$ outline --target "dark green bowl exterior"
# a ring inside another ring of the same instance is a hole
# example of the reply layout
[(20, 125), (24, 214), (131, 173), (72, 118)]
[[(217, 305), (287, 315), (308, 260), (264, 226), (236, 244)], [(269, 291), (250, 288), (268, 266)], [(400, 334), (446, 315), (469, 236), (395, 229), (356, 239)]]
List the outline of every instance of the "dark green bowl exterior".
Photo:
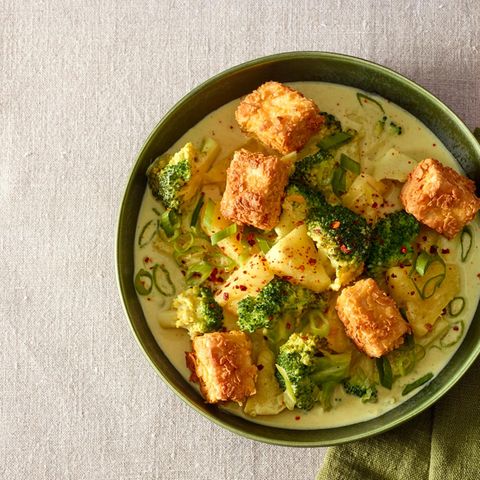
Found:
[(133, 253), (136, 221), (146, 185), (145, 171), (152, 159), (165, 151), (183, 134), (209, 113), (226, 103), (251, 91), (266, 81), (321, 81), (343, 84), (378, 94), (404, 108), (418, 118), (437, 135), (459, 162), (470, 177), (479, 183), (480, 175), (480, 147), (471, 133), (458, 117), (434, 96), (413, 82), (386, 68), (361, 59), (337, 54), (318, 52), (292, 52), (261, 58), (230, 69), (212, 78), (195, 89), (176, 104), (157, 126), (146, 142), (136, 161), (127, 186), (119, 216), (116, 252), (118, 282), (125, 309), (138, 342), (156, 371), (182, 399), (199, 412), (219, 425), (248, 438), (274, 444), (292, 446), (329, 446), (368, 437), (390, 429), (413, 417), (431, 405), (456, 383), (480, 352), (480, 312), (478, 308), (465, 340), (449, 363), (429, 385), (408, 401), (379, 417), (362, 423), (335, 428), (312, 430), (288, 430), (259, 425), (221, 411), (217, 407), (205, 404), (202, 398), (178, 373), (160, 349), (148, 327), (134, 289), (134, 266)]

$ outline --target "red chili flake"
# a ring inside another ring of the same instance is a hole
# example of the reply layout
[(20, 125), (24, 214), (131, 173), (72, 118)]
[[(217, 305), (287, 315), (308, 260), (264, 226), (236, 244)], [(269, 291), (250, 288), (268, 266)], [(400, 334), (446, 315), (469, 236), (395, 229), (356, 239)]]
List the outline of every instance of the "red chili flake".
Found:
[(290, 322), (287, 322), (286, 324), (286, 328), (289, 329), (291, 328), (291, 326)]
[(427, 240), (427, 236), (423, 236), (422, 238), (424, 242), (425, 241)]
[(407, 252), (407, 248), (404, 246), (402, 246), (400, 250), (402, 254), (406, 254)]
[(436, 144), (434, 143), (431, 145), (434, 147), (436, 147)]
[(392, 273), (391, 276), (391, 278), (397, 278), (397, 275), (394, 273)]
[(429, 323), (427, 323), (426, 322), (425, 327), (428, 331), (431, 331), (433, 329), (433, 325)]
[(459, 329), (459, 328), (456, 324), (453, 328), (454, 331), (458, 331)]
[(257, 364), (257, 369), (260, 371), (265, 367), (261, 364), (259, 364), (258, 366)]
[(450, 253), (450, 250), (447, 248), (445, 248), (441, 250), (442, 255), (443, 254), (447, 254)]
[(317, 261), (316, 259), (312, 258), (311, 257), (308, 261), (309, 265), (316, 265)]
[(241, 235), (239, 231), (236, 235), (236, 240), (239, 241), (240, 241)]
[(247, 236), (247, 243), (251, 246), (255, 245), (256, 241), (255, 240), (255, 235), (253, 233), (249, 233)]
[(213, 282), (219, 281), (217, 279), (218, 269), (215, 267), (212, 271), (209, 277), (209, 280)]
[(429, 250), (430, 254), (436, 254), (438, 250), (438, 246), (437, 248), (436, 246), (432, 245)]
[(340, 245), (340, 249), (343, 253), (348, 254), (352, 253), (351, 252), (351, 251), (346, 245), (342, 244)]
[(144, 258), (144, 262), (146, 263), (150, 263), (151, 261), (150, 256), (149, 258), (148, 256)]
[(299, 270), (303, 272), (305, 270), (305, 266), (304, 265), (300, 265), (298, 268)]
[(477, 275), (477, 279), (478, 277), (480, 280), (480, 273), (478, 273)]
[(299, 421), (301, 418), (300, 416), (295, 416), (295, 420)]
[(337, 229), (341, 226), (341, 222), (337, 220), (336, 220), (332, 222), (330, 226), (333, 229)]
[(229, 296), (230, 295), (226, 292), (224, 292), (223, 294), (223, 298), (226, 302), (228, 300)]
[(244, 285), (240, 285), (239, 288), (241, 291), (246, 291), (247, 289), (248, 288)]
[(371, 208), (377, 208), (378, 207), (378, 203), (377, 202), (373, 202), (371, 206), (373, 207)]
[(286, 281), (289, 281), (294, 277), (290, 276), (282, 276), (281, 278)]

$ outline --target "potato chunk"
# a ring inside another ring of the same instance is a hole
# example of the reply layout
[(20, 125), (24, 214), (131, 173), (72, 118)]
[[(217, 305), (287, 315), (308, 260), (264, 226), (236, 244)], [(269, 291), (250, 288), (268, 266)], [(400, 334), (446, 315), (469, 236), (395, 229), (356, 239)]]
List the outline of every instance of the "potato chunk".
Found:
[(187, 363), (198, 380), (200, 384), (201, 391), (208, 403), (215, 403), (223, 401), (234, 401), (241, 404), (250, 396), (256, 392), (255, 385), (257, 373), (257, 368), (252, 362), (252, 345), (250, 339), (245, 333), (237, 331), (219, 332), (209, 333), (196, 337), (192, 340), (193, 352), (188, 354)]
[(338, 297), (336, 307), (340, 319), (345, 326), (347, 335), (352, 339), (358, 348), (369, 356), (378, 358), (398, 347), (404, 342), (403, 336), (410, 331), (410, 327), (402, 317), (394, 300), (381, 290), (376, 282), (371, 278), (357, 281), (353, 286), (345, 288)]
[(308, 236), (306, 225), (301, 225), (293, 230), (274, 245), (271, 248), (266, 255), (270, 268), (275, 274), (281, 277), (287, 277), (290, 282), (310, 289), (316, 292), (321, 292), (327, 289), (331, 282), (317, 256), (317, 252), (312, 239)]
[(237, 270), (233, 272), (226, 282), (215, 295), (216, 301), (223, 307), (236, 315), (239, 301), (247, 296), (256, 296), (264, 286), (268, 284), (273, 278), (274, 274), (270, 269), (267, 261), (263, 254), (255, 254), (242, 266)]
[(299, 92), (278, 82), (271, 81), (264, 84), (243, 99), (236, 111), (235, 116), (242, 130), (247, 134), (255, 137), (273, 149), (283, 154), (301, 149), (324, 122), (324, 118), (320, 113), (318, 108), (312, 100), (306, 98)]
[[(388, 292), (401, 308), (405, 309), (406, 315), (415, 335), (420, 337), (425, 335), (432, 329), (443, 310), (457, 294), (460, 289), (460, 276), (457, 266), (448, 263), (445, 268), (445, 277), (441, 284), (434, 290), (434, 281), (425, 287), (425, 283), (443, 273), (444, 267), (438, 263), (432, 263), (424, 277), (420, 276), (415, 272), (410, 278), (409, 274), (411, 267), (393, 267), (387, 270), (386, 275)], [(422, 299), (412, 282), (414, 280), (421, 292), (425, 288), (425, 295), (430, 297)]]
[(281, 201), (286, 184), (288, 180), (289, 166), (277, 157), (273, 156), (266, 156), (260, 153), (252, 153), (243, 149), (235, 152), (231, 163), (227, 171), (227, 179), (226, 188), (221, 201), (221, 212), (224, 217), (238, 224), (245, 224), (266, 230), (272, 229), (278, 222), (281, 210)]
[(438, 160), (427, 158), (420, 163), (409, 175), (401, 193), (401, 199), (406, 211), (412, 214), (421, 222), (450, 239), (459, 233), (465, 225), (473, 219), (480, 208), (480, 200), (475, 194), (475, 182), (461, 175), (451, 168), (443, 166)]

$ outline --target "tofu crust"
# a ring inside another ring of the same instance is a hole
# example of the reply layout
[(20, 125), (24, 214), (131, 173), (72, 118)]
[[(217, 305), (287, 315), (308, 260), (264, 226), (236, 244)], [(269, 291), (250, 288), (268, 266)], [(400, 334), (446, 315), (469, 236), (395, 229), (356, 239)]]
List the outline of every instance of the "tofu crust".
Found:
[(192, 340), (193, 352), (187, 354), (187, 366), (192, 370), (192, 379), (199, 381), (201, 391), (207, 403), (216, 403), (224, 401), (234, 401), (241, 404), (250, 396), (256, 393), (255, 385), (257, 374), (257, 368), (252, 362), (252, 345), (250, 339), (244, 332), (237, 331), (209, 333), (196, 337)]
[(273, 156), (266, 156), (260, 153), (253, 153), (242, 149), (235, 152), (227, 172), (226, 188), (221, 201), (221, 212), (223, 216), (238, 224), (246, 224), (265, 230), (270, 230), (278, 223), (281, 210), (281, 203), (285, 187), (288, 180), (289, 166), (277, 157)]
[(283, 154), (301, 149), (313, 134), (318, 131), (325, 119), (314, 102), (297, 91), (278, 82), (270, 81), (262, 85), (243, 99), (235, 112), (235, 117), (242, 131), (248, 135), (253, 136), (271, 148)]
[(410, 326), (402, 317), (394, 300), (383, 291), (374, 280), (369, 278), (357, 281), (353, 286), (343, 289), (337, 300), (336, 309), (339, 317), (345, 327), (346, 332), (360, 350), (371, 357), (379, 358), (403, 344), (404, 340), (403, 336), (410, 331)]
[(447, 238), (451, 239), (457, 235), (467, 223), (473, 219), (480, 208), (480, 200), (475, 194), (475, 183), (451, 168), (443, 165), (435, 159), (427, 158), (420, 163), (409, 175), (407, 181), (402, 189), (400, 197), (406, 211), (414, 215), (418, 220)]

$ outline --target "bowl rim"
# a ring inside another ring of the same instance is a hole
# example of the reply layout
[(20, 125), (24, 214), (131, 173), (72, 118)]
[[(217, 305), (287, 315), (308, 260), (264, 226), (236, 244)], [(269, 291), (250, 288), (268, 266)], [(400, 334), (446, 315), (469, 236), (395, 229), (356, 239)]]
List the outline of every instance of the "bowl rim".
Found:
[[(204, 417), (229, 431), (251, 440), (274, 445), (304, 448), (333, 446), (374, 436), (388, 431), (411, 419), (430, 407), (457, 383), (480, 354), (480, 342), (478, 342), (466, 361), (450, 376), (449, 381), (430, 396), (419, 406), (412, 409), (399, 418), (367, 431), (348, 435), (347, 439), (300, 441), (268, 438), (233, 425), (210, 412), (203, 409), (171, 381), (150, 355), (141, 334), (137, 328), (127, 306), (126, 285), (120, 270), (120, 252), (119, 245), (122, 241), (122, 227), (128, 196), (133, 186), (135, 175), (141, 159), (164, 125), (169, 122), (174, 113), (211, 84), (251, 67), (295, 59), (333, 59), (350, 62), (359, 66), (367, 66), (380, 73), (418, 90), (451, 118), (467, 137), (471, 137), (476, 153), (480, 159), (480, 144), (467, 126), (454, 111), (437, 97), (419, 84), (390, 68), (356, 56), (326, 51), (306, 51), (302, 50), (278, 53), (259, 57), (228, 68), (210, 77), (188, 92), (166, 112), (150, 133), (140, 149), (130, 170), (117, 217), (115, 245), (115, 269), (117, 286), (121, 299), (122, 307), (136, 341), (154, 370), (177, 396)], [(291, 429), (291, 431), (316, 432), (324, 429)], [(260, 424), (261, 427), (277, 429), (273, 426)]]

